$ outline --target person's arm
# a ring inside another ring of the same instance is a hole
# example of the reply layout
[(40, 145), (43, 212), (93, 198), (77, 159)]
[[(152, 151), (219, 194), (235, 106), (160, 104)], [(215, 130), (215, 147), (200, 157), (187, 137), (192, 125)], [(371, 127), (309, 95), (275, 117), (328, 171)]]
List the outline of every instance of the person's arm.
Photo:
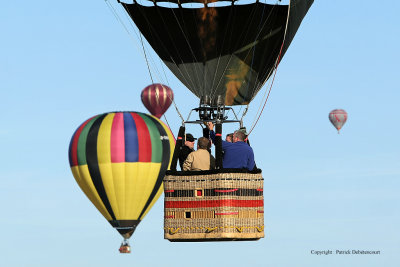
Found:
[(192, 169), (192, 165), (194, 158), (192, 153), (190, 153), (183, 164), (183, 171), (190, 171)]
[(214, 131), (213, 132), (214, 124), (212, 122), (208, 122), (207, 125), (208, 130), (209, 128), (210, 134), (210, 139), (211, 139), (213, 144), (215, 144), (215, 139), (216, 135)]
[[(212, 122), (208, 122), (207, 126), (210, 131), (210, 139), (211, 139), (213, 144), (215, 144), (215, 140), (216, 136), (215, 132), (213, 130), (214, 124)], [(228, 142), (224, 140), (222, 140), (222, 148), (223, 150), (228, 146), (232, 145), (233, 143)]]
[(213, 144), (215, 144), (215, 139), (216, 135), (214, 131), (212, 130), (210, 130), (210, 137), (211, 139)]

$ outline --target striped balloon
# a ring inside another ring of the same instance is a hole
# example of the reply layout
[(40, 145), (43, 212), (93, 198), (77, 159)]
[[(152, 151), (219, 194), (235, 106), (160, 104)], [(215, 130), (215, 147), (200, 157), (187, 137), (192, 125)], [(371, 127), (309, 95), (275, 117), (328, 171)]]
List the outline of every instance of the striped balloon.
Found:
[(173, 100), (173, 91), (168, 86), (160, 84), (152, 84), (143, 89), (141, 96), (142, 102), (147, 109), (148, 109), (151, 114), (159, 118), (165, 113), (171, 104)]
[(155, 117), (150, 115), (134, 112), (112, 112), (98, 115), (87, 120), (78, 128), (72, 137), (69, 148), (69, 160), (72, 173), (81, 189), (100, 212), (121, 235), (126, 239), (132, 235), (136, 227), (154, 204), (162, 192), (162, 182), (165, 172), (168, 168), (172, 157), (174, 146), (174, 139), (168, 127)]
[(347, 118), (348, 116), (346, 111), (342, 109), (333, 109), (329, 114), (329, 119), (330, 121), (338, 131), (338, 133), (343, 126), (347, 120)]

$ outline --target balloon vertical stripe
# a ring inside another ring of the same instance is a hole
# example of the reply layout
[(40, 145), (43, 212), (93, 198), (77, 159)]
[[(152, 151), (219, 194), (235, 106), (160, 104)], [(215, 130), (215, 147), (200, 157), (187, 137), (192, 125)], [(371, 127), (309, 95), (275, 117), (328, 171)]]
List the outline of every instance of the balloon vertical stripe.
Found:
[(145, 122), (148, 128), (150, 134), (151, 142), (151, 162), (161, 162), (162, 160), (162, 146), (160, 136), (160, 131), (158, 130), (156, 125), (150, 117), (138, 114), (140, 115)]
[[(115, 116), (119, 113), (108, 113), (104, 118), (99, 128), (97, 136), (97, 156), (99, 171), (100, 169), (101, 178), (108, 201), (114, 213), (114, 216), (117, 218), (121, 216), (119, 203), (124, 203), (124, 194), (116, 194), (114, 193), (120, 191), (120, 184), (117, 172), (122, 172), (113, 167), (120, 164), (112, 164), (111, 159), (111, 147), (112, 149), (111, 138), (112, 128)], [(122, 141), (122, 146), (124, 145)]]
[[(168, 138), (169, 142), (170, 155), (170, 159), (168, 165), (165, 167), (168, 169), (172, 160), (175, 143), (175, 139), (169, 127), (168, 127), (159, 120), (161, 119), (155, 118), (153, 117), (154, 120), (161, 125), (166, 133), (166, 137)], [(152, 207), (161, 194), (163, 190), (163, 186), (160, 186), (160, 188), (158, 192), (156, 194), (149, 206), (150, 207)], [(143, 218), (147, 213), (150, 209), (151, 208), (147, 208), (147, 210), (143, 210), (144, 212), (145, 213), (141, 213), (140, 218)], [(163, 177), (158, 177), (158, 179), (163, 179)], [(165, 166), (163, 165), (161, 168), (162, 168)], [(162, 140), (166, 140), (165, 138)]]
[[(80, 138), (84, 135), (86, 137), (87, 134), (85, 134), (83, 132), (86, 126), (89, 124), (91, 125), (93, 123), (92, 120), (96, 117), (92, 117), (80, 125), (74, 134), (72, 139), (71, 140), (69, 150), (69, 154), (70, 166), (73, 166), (82, 165), (82, 160), (83, 159), (79, 160), (79, 155), (78, 150), (80, 149), (79, 142)], [(83, 160), (84, 164), (86, 164), (86, 160)]]
[(111, 131), (111, 141), (110, 145), (111, 153), (111, 162), (124, 162), (125, 160), (125, 140), (124, 121), (123, 114), (121, 113), (117, 113), (114, 117), (112, 124)]
[(152, 146), (150, 135), (148, 128), (148, 127), (142, 117), (135, 113), (131, 113), (131, 117), (132, 116), (137, 127), (138, 145), (138, 156), (139, 154), (138, 161), (141, 162), (151, 162), (152, 150), (151, 148)]
[(97, 159), (99, 164), (107, 164), (111, 163), (111, 146), (112, 148), (111, 139), (112, 127), (115, 115), (117, 115), (114, 113), (110, 113), (105, 116), (98, 130), (97, 137)]
[(111, 216), (113, 220), (116, 220), (115, 216), (107, 196), (102, 179), (101, 173), (99, 167), (98, 159), (97, 146), (98, 133), (101, 125), (103, 121), (107, 114), (104, 114), (97, 118), (94, 122), (88, 133), (86, 147), (86, 157), (90, 175), (92, 178), (93, 183), (99, 196), (107, 210)]
[(79, 165), (83, 165), (87, 164), (86, 149), (86, 147), (87, 137), (90, 129), (93, 124), (99, 116), (98, 116), (96, 117), (95, 117), (86, 124), (82, 131), (78, 141), (78, 146), (77, 151), (78, 157), (77, 155), (78, 163)]
[(81, 125), (76, 131), (74, 134), (73, 139), (72, 137), (69, 149), (69, 156), (70, 166), (74, 166), (78, 165), (77, 151), (78, 147), (78, 141), (80, 136), (83, 129), (92, 118), (90, 118), (82, 124)]
[(123, 115), (123, 119), (124, 123), (123, 128), (120, 130), (123, 130), (125, 134), (125, 141), (124, 139), (125, 147), (125, 153), (124, 157), (126, 162), (135, 162), (139, 161), (139, 145), (136, 125), (130, 113), (124, 113)]
[[(146, 203), (139, 216), (139, 218), (143, 218), (141, 217), (146, 214), (146, 211), (157, 195), (158, 192), (162, 190), (161, 186), (165, 173), (160, 172), (157, 178), (156, 182), (150, 195)], [(161, 146), (163, 146), (159, 149), (162, 151), (156, 151), (161, 154), (161, 159), (166, 158), (171, 154), (169, 141), (166, 139), (162, 139), (161, 142)], [(161, 124), (157, 123), (157, 121), (153, 118), (149, 118), (157, 129), (159, 136), (167, 136), (167, 133)], [(169, 165), (169, 161), (160, 161), (161, 163), (161, 169), (167, 169)]]

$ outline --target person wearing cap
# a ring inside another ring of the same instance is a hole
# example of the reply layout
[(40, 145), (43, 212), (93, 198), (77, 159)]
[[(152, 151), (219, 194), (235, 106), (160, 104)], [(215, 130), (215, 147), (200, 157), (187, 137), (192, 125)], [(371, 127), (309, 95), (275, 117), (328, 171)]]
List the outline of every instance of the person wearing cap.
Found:
[(197, 151), (195, 151), (189, 154), (183, 165), (183, 171), (194, 171), (207, 170), (214, 169), (215, 167), (215, 158), (211, 155), (207, 149), (208, 149), (210, 141), (206, 138), (204, 137), (200, 137), (197, 142)]
[[(223, 159), (223, 168), (247, 169), (251, 171), (255, 168), (254, 153), (251, 147), (245, 142), (246, 134), (241, 130), (236, 130), (233, 135), (232, 143), (222, 140), (222, 150), (224, 154)], [(208, 122), (208, 127), (210, 131), (210, 137), (214, 144), (216, 135), (213, 129), (214, 125), (212, 122)]]
[(184, 144), (179, 152), (178, 158), (179, 160), (179, 164), (182, 171), (183, 169), (183, 165), (188, 155), (194, 151), (194, 146), (195, 140), (198, 138), (194, 138), (192, 134), (188, 133), (186, 134), (185, 135), (185, 140)]

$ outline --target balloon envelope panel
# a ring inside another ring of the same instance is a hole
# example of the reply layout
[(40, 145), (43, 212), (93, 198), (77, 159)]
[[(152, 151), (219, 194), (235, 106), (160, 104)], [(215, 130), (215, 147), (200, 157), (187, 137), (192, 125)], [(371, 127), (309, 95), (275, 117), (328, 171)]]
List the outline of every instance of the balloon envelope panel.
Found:
[(143, 6), (136, 2), (132, 4), (121, 3), (144, 36), (162, 60), (180, 81), (192, 92), (198, 97), (208, 96), (212, 99), (219, 95), (223, 96), (226, 105), (238, 105), (249, 104), (271, 75), (276, 66), (278, 59), (284, 55), (296, 33), (313, 0), (291, 0), (289, 5), (257, 3), (242, 5), (232, 3), (225, 6), (196, 8), (173, 8), (157, 6)]

